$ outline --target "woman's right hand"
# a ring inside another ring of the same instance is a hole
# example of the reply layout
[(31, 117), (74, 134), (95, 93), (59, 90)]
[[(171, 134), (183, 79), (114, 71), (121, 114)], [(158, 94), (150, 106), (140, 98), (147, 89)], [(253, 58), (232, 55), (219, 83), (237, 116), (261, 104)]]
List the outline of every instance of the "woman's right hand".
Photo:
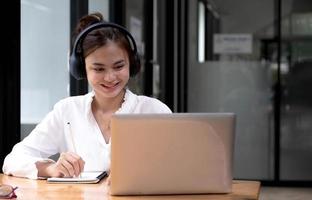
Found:
[(59, 158), (56, 162), (52, 163), (52, 162), (48, 163), (45, 165), (39, 162), (36, 163), (38, 170), (38, 176), (49, 177), (78, 177), (81, 172), (83, 172), (85, 163), (82, 158), (78, 155), (72, 152), (63, 152), (65, 153), (61, 153)]

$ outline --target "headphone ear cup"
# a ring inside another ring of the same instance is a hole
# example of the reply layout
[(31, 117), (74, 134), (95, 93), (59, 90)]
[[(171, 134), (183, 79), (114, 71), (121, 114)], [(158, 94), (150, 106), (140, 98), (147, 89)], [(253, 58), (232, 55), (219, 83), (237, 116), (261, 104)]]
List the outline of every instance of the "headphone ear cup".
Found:
[(76, 79), (79, 80), (86, 78), (86, 73), (84, 68), (85, 66), (83, 59), (82, 60), (81, 56), (80, 56), (73, 52), (71, 55), (69, 60), (70, 70), (71, 75)]
[(130, 76), (132, 77), (136, 75), (140, 70), (141, 66), (140, 58), (138, 54), (139, 53), (135, 53), (134, 55), (133, 66), (131, 66)]

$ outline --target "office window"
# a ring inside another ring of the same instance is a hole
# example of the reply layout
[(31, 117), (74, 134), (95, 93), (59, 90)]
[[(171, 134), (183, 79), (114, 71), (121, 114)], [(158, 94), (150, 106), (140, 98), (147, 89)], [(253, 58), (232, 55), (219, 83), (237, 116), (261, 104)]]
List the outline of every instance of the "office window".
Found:
[(205, 60), (205, 6), (203, 2), (199, 1), (198, 4), (198, 61), (200, 62), (204, 62)]
[(43, 1), (41, 0), (22, 0), (21, 3), (21, 121), (22, 125), (21, 136), (22, 138), (29, 133), (28, 126), (33, 126), (41, 121), (46, 114), (52, 109), (54, 104), (59, 100), (68, 96), (69, 81), (68, 68), (69, 40), (70, 1), (66, 0)]
[(213, 53), (213, 37), (214, 33), (218, 33), (220, 28), (219, 27), (220, 20), (218, 19), (220, 18), (219, 14), (215, 5), (208, 1), (203, 1), (199, 0), (197, 6), (198, 12), (197, 21), (198, 19), (197, 26), (198, 24), (197, 31), (197, 38), (198, 36), (197, 43), (197, 56), (198, 62), (202, 63), (206, 61), (213, 60), (215, 60), (219, 57)]

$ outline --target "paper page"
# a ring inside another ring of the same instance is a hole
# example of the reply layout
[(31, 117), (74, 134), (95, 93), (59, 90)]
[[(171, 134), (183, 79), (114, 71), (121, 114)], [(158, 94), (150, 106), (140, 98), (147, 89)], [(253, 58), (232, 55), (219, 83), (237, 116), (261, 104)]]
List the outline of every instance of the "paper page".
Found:
[(93, 172), (82, 172), (80, 177), (75, 177), (71, 178), (65, 177), (64, 178), (58, 177), (52, 177), (47, 179), (48, 182), (51, 183), (88, 183), (96, 183), (100, 181), (100, 180), (106, 176), (107, 176), (107, 173), (102, 171), (97, 171)]

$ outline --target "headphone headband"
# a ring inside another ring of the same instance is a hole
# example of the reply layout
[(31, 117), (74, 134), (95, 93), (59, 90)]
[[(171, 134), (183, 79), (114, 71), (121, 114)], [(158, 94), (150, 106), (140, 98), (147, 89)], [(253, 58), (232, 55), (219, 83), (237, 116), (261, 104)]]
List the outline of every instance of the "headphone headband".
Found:
[(96, 29), (108, 27), (115, 28), (122, 32), (125, 36), (128, 41), (133, 52), (135, 65), (133, 71), (131, 71), (131, 65), (130, 68), (130, 75), (134, 75), (139, 71), (140, 65), (140, 60), (137, 52), (137, 48), (136, 43), (133, 37), (129, 31), (128, 31), (123, 27), (119, 25), (114, 23), (102, 22), (98, 22), (96, 23), (91, 25), (78, 34), (74, 43), (74, 44), (70, 58), (69, 62), (70, 66), (70, 71), (73, 76), (78, 80), (83, 79), (86, 77), (85, 66), (83, 55), (81, 55), (82, 52), (77, 51), (80, 46), (81, 46), (83, 41), (88, 34), (92, 31)]
[(134, 39), (130, 32), (128, 31), (123, 27), (119, 25), (114, 23), (102, 22), (98, 22), (96, 23), (91, 25), (78, 34), (78, 35), (76, 38), (73, 48), (73, 52), (76, 52), (77, 50), (78, 44), (85, 39), (86, 36), (92, 31), (96, 29), (108, 27), (116, 28), (121, 31), (130, 38), (133, 48), (134, 53), (137, 53), (137, 47)]

